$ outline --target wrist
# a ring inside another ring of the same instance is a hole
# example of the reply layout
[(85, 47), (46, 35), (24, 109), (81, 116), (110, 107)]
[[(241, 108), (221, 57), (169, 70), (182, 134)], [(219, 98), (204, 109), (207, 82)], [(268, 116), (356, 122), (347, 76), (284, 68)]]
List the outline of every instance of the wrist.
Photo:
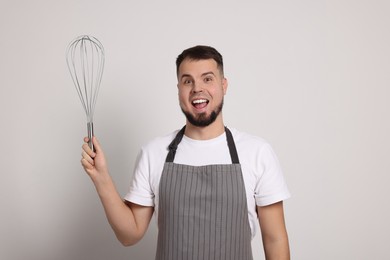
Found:
[(91, 177), (93, 183), (99, 195), (104, 192), (113, 188), (113, 182), (111, 177), (108, 172), (104, 172), (97, 175), (98, 176)]

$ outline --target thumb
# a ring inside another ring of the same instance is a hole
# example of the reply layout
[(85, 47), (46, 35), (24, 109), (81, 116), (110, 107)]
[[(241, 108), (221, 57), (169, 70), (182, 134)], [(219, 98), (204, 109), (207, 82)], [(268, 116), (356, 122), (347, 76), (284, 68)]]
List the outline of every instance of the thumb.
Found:
[(96, 153), (102, 153), (102, 149), (100, 144), (98, 140), (94, 135), (92, 138), (92, 140), (94, 147)]

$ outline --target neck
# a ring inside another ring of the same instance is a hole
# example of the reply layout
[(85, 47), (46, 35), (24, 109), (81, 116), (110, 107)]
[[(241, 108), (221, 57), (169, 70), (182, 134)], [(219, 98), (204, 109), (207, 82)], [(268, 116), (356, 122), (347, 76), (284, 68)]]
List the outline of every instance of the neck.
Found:
[(224, 133), (225, 130), (223, 122), (221, 115), (219, 115), (219, 116), (213, 123), (208, 126), (202, 127), (195, 126), (190, 123), (187, 120), (186, 124), (185, 135), (190, 138), (192, 139), (199, 140), (207, 140), (215, 138), (219, 136)]

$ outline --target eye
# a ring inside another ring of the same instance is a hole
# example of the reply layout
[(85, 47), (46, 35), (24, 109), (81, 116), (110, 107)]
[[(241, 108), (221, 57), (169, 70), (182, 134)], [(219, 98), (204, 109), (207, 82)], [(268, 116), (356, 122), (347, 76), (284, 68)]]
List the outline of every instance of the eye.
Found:
[(211, 77), (205, 77), (204, 80), (204, 82), (210, 82), (214, 79)]
[(188, 79), (183, 79), (183, 84), (187, 85), (192, 83), (192, 80), (187, 78)]

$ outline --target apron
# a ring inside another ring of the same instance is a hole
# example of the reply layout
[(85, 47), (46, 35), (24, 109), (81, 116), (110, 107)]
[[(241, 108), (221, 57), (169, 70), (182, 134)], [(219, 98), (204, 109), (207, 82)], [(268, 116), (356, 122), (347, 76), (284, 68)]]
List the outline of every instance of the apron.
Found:
[(247, 202), (243, 177), (234, 141), (230, 131), (225, 127), (226, 136), (232, 164), (226, 164), (199, 166), (193, 166), (173, 163), (176, 150), (184, 134), (185, 127), (183, 127), (169, 146), (169, 150), (160, 180), (159, 188), (158, 239), (157, 245), (156, 260), (247, 260), (252, 260), (251, 237), (251, 232), (249, 224)]

